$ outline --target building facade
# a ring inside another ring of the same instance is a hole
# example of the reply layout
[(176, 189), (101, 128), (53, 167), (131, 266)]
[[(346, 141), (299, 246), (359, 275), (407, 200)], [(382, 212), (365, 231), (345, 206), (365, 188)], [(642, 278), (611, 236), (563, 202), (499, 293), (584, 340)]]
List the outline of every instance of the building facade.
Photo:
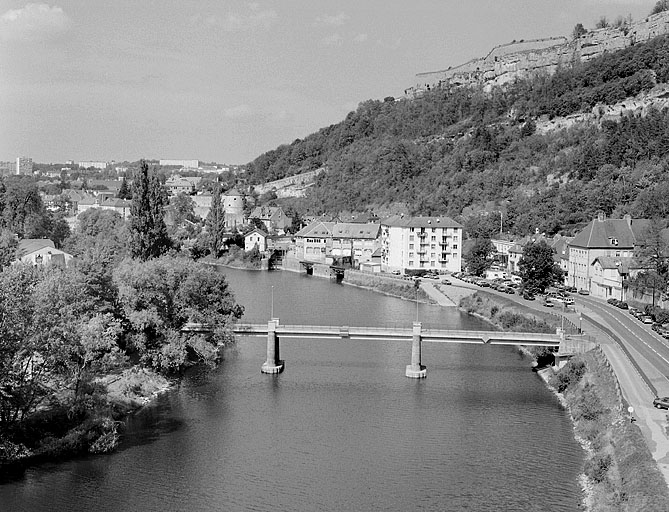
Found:
[(16, 175), (32, 175), (33, 171), (33, 162), (32, 158), (24, 157), (17, 157), (16, 162)]
[(382, 265), (382, 271), (427, 270), (457, 272), (461, 271), (461, 263), (462, 225), (447, 217), (407, 217), (395, 216), (381, 221)]
[(642, 238), (644, 233), (650, 225), (650, 221), (646, 219), (633, 219), (628, 214), (622, 219), (607, 219), (601, 214), (592, 221), (569, 243), (568, 258), (568, 273), (566, 281), (567, 285), (592, 292), (593, 266), (595, 259), (603, 257), (618, 258), (629, 258), (633, 256), (636, 243)]

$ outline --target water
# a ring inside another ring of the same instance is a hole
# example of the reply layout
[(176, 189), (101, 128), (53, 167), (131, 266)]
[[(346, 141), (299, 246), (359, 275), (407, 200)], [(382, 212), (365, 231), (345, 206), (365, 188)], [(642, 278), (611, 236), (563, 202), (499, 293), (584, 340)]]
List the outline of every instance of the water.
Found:
[[(160, 397), (154, 404), (129, 418), (122, 445), (117, 453), (28, 468), (20, 478), (0, 486), (0, 510), (25, 511), (169, 511), (173, 510), (334, 511), (362, 510), (515, 511), (576, 510), (580, 501), (577, 476), (582, 466), (582, 454), (573, 437), (568, 416), (515, 348), (494, 346), (423, 344), (423, 362), (428, 368), (427, 380), (406, 379), (403, 368), (410, 362), (410, 343), (309, 340), (282, 340), (280, 349), (287, 368), (279, 377), (259, 373), (267, 351), (263, 338), (245, 338), (225, 351), (223, 364), (214, 372), (193, 371), (177, 389)], [(257, 273), (225, 270), (239, 301), (246, 306), (245, 322), (266, 322), (272, 309), (282, 323), (311, 323), (341, 325), (410, 325), (417, 315), (414, 304), (363, 290), (288, 273)], [(418, 319), (429, 324), (472, 329), (484, 328), (480, 321), (449, 309), (420, 305)]]

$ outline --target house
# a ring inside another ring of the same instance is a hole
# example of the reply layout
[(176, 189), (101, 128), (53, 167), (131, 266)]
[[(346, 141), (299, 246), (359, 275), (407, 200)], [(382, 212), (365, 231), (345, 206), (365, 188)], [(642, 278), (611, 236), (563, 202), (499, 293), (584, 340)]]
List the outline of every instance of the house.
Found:
[(195, 192), (197, 183), (190, 179), (182, 177), (178, 175), (175, 175), (166, 180), (165, 185), (169, 195), (175, 196), (181, 193), (190, 194)]
[(211, 209), (213, 195), (208, 193), (204, 193), (202, 194), (198, 194), (190, 197), (194, 203), (194, 214), (202, 219), (206, 219)]
[(246, 223), (246, 218), (244, 212), (244, 199), (242, 194), (234, 187), (223, 194), (222, 199), (224, 205), (225, 217), (224, 221), (226, 229), (235, 230)]
[(95, 208), (99, 206), (99, 203), (97, 198), (91, 195), (86, 195), (79, 200), (77, 204), (77, 215), (78, 215), (91, 208)]
[(644, 219), (633, 219), (628, 214), (621, 219), (607, 219), (602, 213), (579, 232), (569, 244), (568, 258), (568, 273), (566, 284), (592, 292), (593, 261), (598, 257), (627, 258), (634, 256), (634, 247), (649, 227), (651, 221)]
[(265, 252), (267, 247), (266, 241), (267, 241), (268, 234), (261, 230), (257, 228), (251, 231), (244, 236), (244, 249), (248, 252), (252, 250), (257, 247), (260, 252)]
[(132, 202), (131, 201), (117, 198), (107, 198), (99, 204), (100, 208), (114, 211), (120, 214), (124, 220), (130, 217), (130, 214)]
[(332, 245), (330, 251), (330, 255), (336, 260), (342, 263), (347, 260), (354, 268), (360, 266), (360, 264), (371, 261), (373, 253), (381, 247), (380, 232), (380, 224), (368, 223), (370, 224), (348, 223), (335, 223), (332, 228)]
[(299, 231), (295, 235), (295, 257), (301, 260), (316, 262), (325, 263), (327, 254), (330, 255), (332, 247), (332, 229), (336, 223), (330, 222), (314, 221)]
[(381, 236), (383, 252), (382, 263), (382, 271), (426, 270), (459, 272), (461, 268), (462, 225), (447, 217), (414, 217), (394, 216), (381, 221)]
[(36, 265), (46, 265), (51, 264), (66, 267), (73, 256), (65, 252), (55, 248), (53, 241), (46, 239), (24, 239), (19, 241), (17, 252), (17, 258), (16, 263), (22, 263)]
[(630, 257), (623, 257), (617, 258), (604, 256), (600, 256), (595, 258), (592, 264), (590, 295), (604, 299), (613, 298), (624, 301), (626, 299), (626, 288), (625, 283), (626, 279), (630, 277), (630, 272), (637, 271), (634, 267), (634, 258)]
[(283, 233), (287, 227), (292, 226), (292, 219), (286, 215), (281, 207), (258, 206), (253, 210), (249, 216), (249, 219), (256, 218), (263, 222), (269, 231)]

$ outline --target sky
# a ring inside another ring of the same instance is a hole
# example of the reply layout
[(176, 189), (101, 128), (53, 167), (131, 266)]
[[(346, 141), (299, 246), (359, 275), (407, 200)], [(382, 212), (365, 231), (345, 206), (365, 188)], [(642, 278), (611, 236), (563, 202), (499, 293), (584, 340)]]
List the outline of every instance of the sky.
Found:
[(0, 0), (0, 161), (25, 156), (42, 163), (87, 160), (188, 159), (241, 165), (280, 145), (302, 138), (342, 119), (362, 101), (400, 95), (416, 82), (416, 73), (444, 69), (486, 54), (493, 46), (511, 41), (570, 34), (577, 22), (591, 29), (602, 15), (612, 20), (621, 15), (638, 20), (649, 14), (656, 1), (626, 0), (301, 0), (262, 1), (208, 0), (56, 0), (48, 3)]

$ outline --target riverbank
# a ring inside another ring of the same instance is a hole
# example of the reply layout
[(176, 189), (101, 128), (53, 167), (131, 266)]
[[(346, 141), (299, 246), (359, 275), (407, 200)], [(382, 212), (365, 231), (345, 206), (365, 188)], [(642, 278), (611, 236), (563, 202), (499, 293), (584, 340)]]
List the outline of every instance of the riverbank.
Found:
[(88, 453), (95, 454), (113, 452), (118, 445), (123, 419), (149, 403), (158, 396), (173, 387), (173, 382), (161, 375), (145, 368), (133, 366), (117, 374), (107, 375), (89, 383), (90, 390), (84, 403), (76, 404), (69, 407), (46, 405), (24, 421), (19, 428), (0, 438), (0, 477), (20, 470), (28, 464), (70, 457)]
[[(581, 444), (586, 455), (584, 470), (580, 480), (584, 495), (583, 504), (585, 509), (594, 512), (633, 510), (665, 511), (669, 502), (669, 490), (660, 470), (651, 453), (638, 426), (631, 422), (627, 410), (628, 404), (624, 401), (618, 381), (604, 353), (598, 348), (575, 356), (559, 371), (549, 368), (539, 373), (571, 415), (576, 440)], [(470, 314), (486, 318), (495, 326), (504, 330), (544, 329), (549, 331), (559, 327), (551, 316), (542, 319), (538, 312), (529, 313), (512, 301), (502, 300), (491, 294), (479, 293), (465, 299), (459, 304)], [(530, 354), (536, 357), (541, 354), (531, 349)]]

